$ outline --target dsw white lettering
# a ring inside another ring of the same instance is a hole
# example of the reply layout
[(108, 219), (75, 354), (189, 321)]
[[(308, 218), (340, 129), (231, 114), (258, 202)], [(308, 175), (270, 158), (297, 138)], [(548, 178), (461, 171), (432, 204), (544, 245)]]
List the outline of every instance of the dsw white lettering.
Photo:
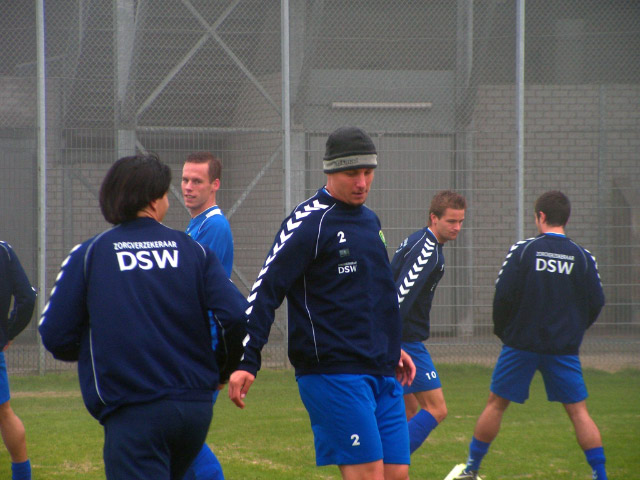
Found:
[(338, 272), (339, 274), (348, 273), (355, 273), (357, 269), (357, 265), (349, 264), (347, 265), (340, 265), (338, 268)]
[(160, 253), (156, 250), (148, 251), (142, 250), (135, 253), (126, 251), (116, 252), (120, 271), (134, 270), (137, 267), (144, 270), (150, 270), (156, 265), (162, 270), (168, 265), (173, 268), (178, 268), (178, 250), (161, 250)]
[(570, 275), (574, 264), (573, 262), (569, 262), (558, 260), (552, 259), (536, 258), (536, 271), (543, 271), (545, 270), (552, 273), (562, 273)]

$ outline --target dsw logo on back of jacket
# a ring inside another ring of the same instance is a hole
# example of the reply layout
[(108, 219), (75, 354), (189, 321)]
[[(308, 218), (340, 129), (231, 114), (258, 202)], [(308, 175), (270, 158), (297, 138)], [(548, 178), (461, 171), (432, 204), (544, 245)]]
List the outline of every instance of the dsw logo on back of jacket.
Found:
[(586, 329), (594, 323), (604, 304), (605, 299), (595, 259), (590, 252), (563, 235), (547, 233), (517, 243), (511, 247), (497, 278), (493, 309), (494, 331), (507, 346), (539, 353), (577, 355)]
[[(235, 324), (240, 326), (236, 342), (240, 349), (246, 323), (246, 300), (230, 281), (214, 254), (183, 233), (166, 227), (150, 218), (141, 218), (119, 225), (75, 247), (64, 261), (49, 302), (44, 310), (39, 328), (45, 346), (58, 359), (79, 362), (79, 376), (83, 397), (89, 411), (100, 420), (122, 405), (148, 402), (164, 398), (194, 401), (210, 401), (212, 392), (218, 386), (219, 370), (211, 345), (211, 328), (208, 311), (212, 311), (216, 320), (226, 325), (226, 333), (233, 332)], [(235, 361), (236, 366), (241, 354), (240, 350)]]

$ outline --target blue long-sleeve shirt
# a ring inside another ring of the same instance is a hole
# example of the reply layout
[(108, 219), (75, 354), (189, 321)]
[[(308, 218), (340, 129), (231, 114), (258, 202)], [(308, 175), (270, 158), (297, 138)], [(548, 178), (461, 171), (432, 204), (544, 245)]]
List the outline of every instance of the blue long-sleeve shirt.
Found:
[(430, 312), (435, 291), (438, 283), (444, 274), (445, 264), (442, 246), (427, 226), (421, 230), (415, 232), (403, 241), (396, 251), (391, 263), (395, 283), (402, 321), (402, 342), (426, 341), (430, 336)]
[(548, 233), (513, 244), (497, 277), (493, 308), (494, 333), (509, 347), (546, 354), (577, 355), (586, 329), (594, 323), (605, 302), (604, 295), (595, 259), (591, 253), (564, 235)]
[[(190, 220), (186, 233), (197, 242), (210, 248), (215, 254), (225, 270), (229, 278), (231, 276), (234, 252), (233, 239), (229, 223), (218, 206), (214, 205)], [(211, 323), (212, 347), (217, 352), (219, 362), (224, 361), (224, 353), (217, 349), (218, 339), (219, 335), (217, 330), (217, 326), (212, 312), (209, 312)]]
[(229, 277), (231, 276), (234, 253), (232, 232), (228, 221), (218, 206), (214, 205), (190, 220), (186, 233), (200, 243), (211, 248), (216, 255), (223, 266)]
[(218, 386), (220, 372), (212, 350), (208, 309), (223, 326), (225, 347), (231, 352), (225, 375), (234, 369), (242, 354), (242, 340), (246, 333), (246, 300), (229, 279), (215, 255), (183, 233), (166, 227), (151, 218), (140, 218), (119, 225), (75, 247), (64, 262), (48, 303), (43, 312), (39, 328), (45, 347), (58, 359), (78, 362), (79, 379), (84, 401), (90, 413), (101, 421), (114, 410), (124, 405), (154, 401), (163, 398), (197, 401), (211, 401), (211, 391)]
[[(0, 351), (27, 326), (31, 318), (36, 298), (36, 293), (30, 283), (26, 274), (23, 269), (17, 256), (10, 245), (0, 240)], [(9, 313), (12, 297), (15, 304)]]
[(289, 358), (298, 375), (317, 373), (339, 373), (393, 375), (400, 356), (401, 325), (392, 274), (378, 217), (366, 206), (353, 207), (335, 199), (321, 188), (314, 196), (302, 203), (284, 220), (249, 296), (248, 340), (245, 346), (245, 356), (239, 367), (256, 375), (261, 363), (260, 351), (267, 341), (275, 310), (286, 296), (288, 300), (289, 342)]

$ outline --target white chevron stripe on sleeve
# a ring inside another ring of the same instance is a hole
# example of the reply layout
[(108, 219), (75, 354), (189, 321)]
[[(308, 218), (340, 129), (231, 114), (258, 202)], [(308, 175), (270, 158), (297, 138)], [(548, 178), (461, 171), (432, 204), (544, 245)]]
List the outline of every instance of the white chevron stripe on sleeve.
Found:
[(264, 266), (260, 271), (257, 278), (259, 278), (266, 274), (268, 270), (268, 266)]
[(278, 251), (284, 247), (284, 241), (283, 243), (277, 244), (274, 245), (273, 252), (273, 256), (275, 256), (278, 252)]
[[(284, 246), (287, 240), (293, 235), (293, 231), (299, 227), (302, 223), (302, 219), (311, 214), (311, 212), (328, 208), (330, 206), (320, 203), (317, 199), (313, 201), (313, 205), (308, 204), (303, 207), (304, 211), (298, 209), (294, 211), (293, 216), (288, 219), (285, 225), (279, 234), (279, 242), (276, 242), (271, 252), (266, 259), (263, 267), (258, 274), (257, 279), (252, 288), (252, 294), (246, 299), (249, 303), (253, 302), (257, 296), (257, 292), (253, 292), (260, 286), (262, 282), (261, 277), (267, 273), (269, 266), (276, 257), (278, 253)], [(292, 220), (294, 216), (297, 221)]]
[(301, 223), (300, 221), (296, 222), (293, 222), (293, 221), (290, 217), (288, 221), (287, 220), (286, 228), (290, 229), (288, 230), (293, 230), (297, 228)]
[(293, 233), (293, 232), (286, 234), (284, 230), (283, 229), (280, 233), (280, 239), (281, 243), (283, 243), (290, 238)]

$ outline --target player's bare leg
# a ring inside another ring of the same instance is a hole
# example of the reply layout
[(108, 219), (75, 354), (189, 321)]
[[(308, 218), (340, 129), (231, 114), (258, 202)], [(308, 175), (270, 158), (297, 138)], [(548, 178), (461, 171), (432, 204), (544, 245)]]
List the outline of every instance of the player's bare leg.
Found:
[[(413, 396), (421, 408), (428, 411), (436, 420), (440, 424), (446, 417), (448, 413), (444, 397), (442, 388), (438, 388), (432, 390), (413, 393), (405, 396), (405, 402), (407, 401), (407, 397)], [(418, 412), (416, 408), (413, 415)], [(410, 420), (408, 416), (406, 420)]]
[(382, 460), (362, 464), (350, 465), (339, 465), (343, 480), (409, 480), (409, 465), (388, 464), (384, 464)]
[(405, 412), (407, 421), (411, 420), (418, 412), (420, 408), (420, 405), (416, 397), (412, 394), (404, 394)]
[(410, 394), (404, 395), (405, 405), (405, 414), (409, 423), (410, 447), (410, 453), (414, 453), (421, 446), (431, 433), (447, 416), (447, 409), (443, 393), (442, 388), (435, 388), (437, 389), (415, 392)]
[(385, 480), (409, 480), (409, 465), (391, 464), (385, 464), (384, 466)]
[(501, 423), (504, 413), (509, 405), (510, 401), (490, 392), (485, 408), (477, 420), (473, 436), (469, 448), (469, 457), (464, 468), (460, 469), (461, 465), (457, 465), (450, 473), (447, 478), (451, 478), (454, 480), (474, 480), (479, 479), (478, 472), (481, 463), (488, 450), (491, 443), (498, 435)]
[(17, 463), (21, 463), (27, 461), (26, 437), (24, 425), (11, 408), (9, 400), (0, 405), (0, 431), (4, 443), (10, 455), (12, 462)]
[(607, 476), (605, 464), (606, 460), (600, 432), (598, 428), (588, 412), (586, 405), (586, 400), (574, 403), (563, 405), (574, 427), (578, 443), (584, 452), (587, 460), (593, 471), (592, 478), (599, 480), (606, 480)]
[(343, 480), (364, 480), (368, 479), (375, 480), (384, 480), (384, 465), (382, 460), (378, 460), (378, 461), (360, 464), (350, 465), (340, 465), (339, 467)]
[(482, 442), (491, 443), (498, 435), (502, 418), (506, 410), (510, 403), (510, 401), (490, 392), (486, 406), (477, 421), (474, 431), (474, 437)]
[(583, 450), (587, 450), (593, 448), (602, 446), (602, 439), (598, 428), (588, 412), (585, 401), (563, 405), (574, 427), (578, 443)]

